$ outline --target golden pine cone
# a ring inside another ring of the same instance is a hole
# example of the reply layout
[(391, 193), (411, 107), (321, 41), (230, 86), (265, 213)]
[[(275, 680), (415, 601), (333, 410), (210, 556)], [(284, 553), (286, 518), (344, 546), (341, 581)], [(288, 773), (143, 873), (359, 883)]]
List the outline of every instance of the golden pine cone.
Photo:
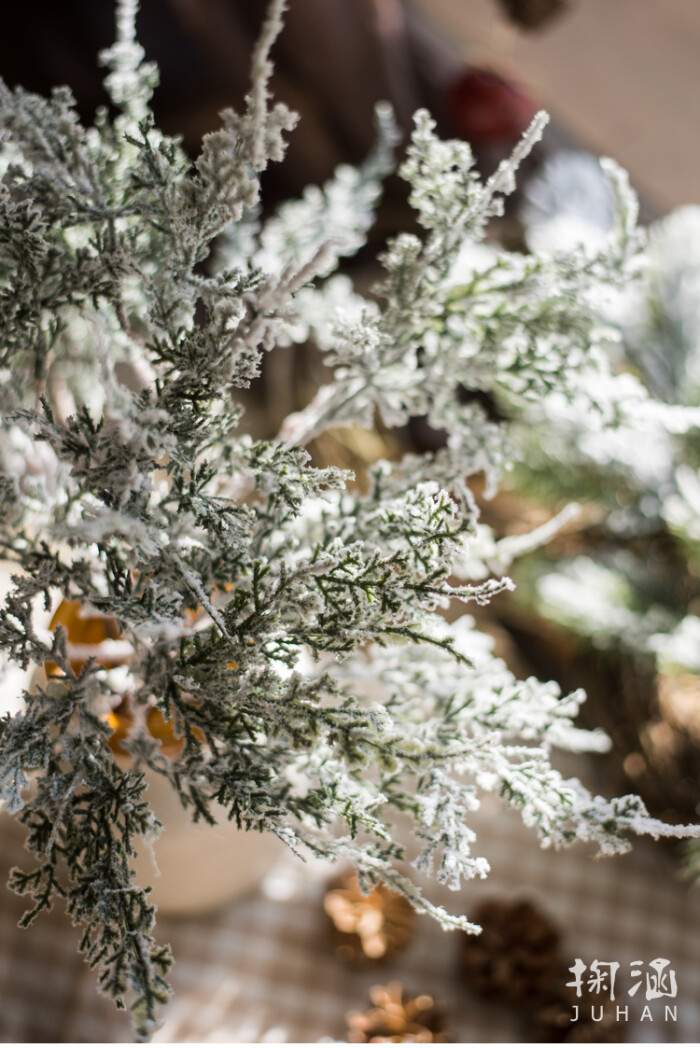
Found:
[(383, 885), (376, 887), (367, 895), (362, 895), (356, 873), (350, 872), (331, 882), (324, 898), (324, 909), (330, 921), (336, 956), (341, 961), (367, 966), (383, 963), (407, 948), (413, 936), (415, 919), (415, 912), (406, 898)]
[(352, 1011), (347, 1016), (349, 1043), (446, 1043), (449, 1039), (444, 1027), (442, 1010), (431, 995), (422, 994), (412, 998), (404, 993), (401, 983), (393, 982), (385, 986), (377, 985), (371, 988), (370, 997), (373, 1006), (365, 1011)]

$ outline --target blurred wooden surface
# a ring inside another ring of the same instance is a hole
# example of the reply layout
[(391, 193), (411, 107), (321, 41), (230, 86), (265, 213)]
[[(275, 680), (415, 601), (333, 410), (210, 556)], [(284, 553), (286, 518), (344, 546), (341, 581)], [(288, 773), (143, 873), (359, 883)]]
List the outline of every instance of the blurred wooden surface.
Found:
[(525, 33), (511, 26), (501, 15), (496, 0), (410, 0), (411, 5), (426, 14), (461, 51), (467, 62), (494, 63), (499, 70), (518, 74), (553, 116), (576, 139), (596, 154), (612, 156), (630, 171), (635, 188), (661, 213), (684, 203), (700, 203), (700, 2), (696, 0), (578, 0), (569, 12), (539, 33)]

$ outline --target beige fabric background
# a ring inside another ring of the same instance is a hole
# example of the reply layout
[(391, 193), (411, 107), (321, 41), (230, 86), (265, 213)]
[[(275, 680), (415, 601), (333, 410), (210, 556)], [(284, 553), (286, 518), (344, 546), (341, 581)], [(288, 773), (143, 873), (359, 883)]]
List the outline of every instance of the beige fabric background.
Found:
[(695, 0), (572, 0), (572, 11), (537, 33), (520, 32), (500, 17), (497, 0), (408, 0), (411, 7), (436, 26), (451, 49), (459, 51), (468, 62), (494, 64), (496, 68), (523, 80), (566, 132), (595, 154), (611, 156), (630, 171), (633, 184), (655, 210), (662, 213), (684, 203), (700, 203), (700, 4)]

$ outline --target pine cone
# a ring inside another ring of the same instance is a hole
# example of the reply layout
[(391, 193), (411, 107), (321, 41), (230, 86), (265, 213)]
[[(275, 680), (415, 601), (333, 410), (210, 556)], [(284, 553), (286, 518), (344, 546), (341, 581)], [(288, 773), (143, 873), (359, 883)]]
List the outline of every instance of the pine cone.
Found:
[(488, 900), (479, 907), (475, 914), (475, 921), (482, 925), (482, 933), (476, 936), (465, 935), (462, 942), (461, 967), (466, 982), (476, 993), (485, 998), (516, 1005), (531, 1002), (540, 998), (547, 992), (560, 968), (559, 933), (549, 920), (530, 903), (523, 900), (513, 902)]
[[(567, 969), (562, 967), (557, 979), (553, 982), (549, 993), (532, 1014), (528, 1029), (528, 1040), (535, 1041), (571, 1043), (617, 1043), (625, 1040), (626, 1022), (617, 1020), (613, 1005), (608, 1002), (603, 1005), (603, 1018), (599, 1021), (594, 1021), (591, 1016), (591, 1005), (595, 1006), (595, 1014), (600, 1015), (601, 999), (583, 991), (581, 998), (577, 997), (573, 988), (567, 988), (565, 984), (569, 977)], [(574, 1005), (578, 1006), (579, 1019), (573, 1022)]]
[(331, 882), (324, 900), (324, 910), (330, 919), (336, 957), (345, 962), (367, 965), (385, 962), (408, 946), (413, 936), (415, 912), (406, 898), (381, 884), (368, 895), (362, 895), (356, 874), (351, 872)]
[(538, 28), (564, 12), (567, 8), (571, 8), (571, 0), (499, 0), (508, 18), (522, 28), (529, 30)]
[(363, 1011), (348, 1012), (348, 1042), (353, 1043), (409, 1042), (418, 1043), (445, 1043), (449, 1039), (444, 1027), (442, 1011), (432, 996), (424, 994), (414, 997), (406, 996), (400, 982), (393, 982), (384, 986), (378, 985), (369, 990), (373, 1007)]

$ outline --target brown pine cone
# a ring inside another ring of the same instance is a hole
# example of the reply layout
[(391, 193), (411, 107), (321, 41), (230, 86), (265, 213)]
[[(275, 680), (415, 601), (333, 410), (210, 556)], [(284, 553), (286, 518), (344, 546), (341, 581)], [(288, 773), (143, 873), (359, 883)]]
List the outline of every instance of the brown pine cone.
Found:
[[(572, 1043), (618, 1043), (624, 1041), (626, 1036), (626, 1022), (617, 1020), (615, 1006), (583, 990), (581, 998), (577, 997), (574, 989), (565, 987), (569, 977), (567, 968), (563, 967), (548, 994), (531, 1016), (528, 1028), (528, 1040), (533, 1041)], [(600, 1008), (603, 1007), (602, 1020), (594, 1021), (591, 1014), (591, 1005), (595, 1010), (595, 1014), (600, 1016)], [(571, 1019), (576, 1013), (579, 1017), (575, 1022)], [(574, 1005), (578, 1006), (578, 1014), (574, 1010)]]
[(442, 1012), (432, 996), (426, 994), (410, 997), (404, 993), (401, 983), (393, 982), (384, 986), (378, 985), (371, 988), (370, 996), (373, 1006), (365, 1011), (354, 1011), (347, 1014), (348, 1032), (347, 1038), (350, 1043), (379, 1043), (383, 1042), (406, 1043), (446, 1043), (449, 1039), (445, 1030)]
[(538, 28), (565, 11), (572, 6), (571, 0), (500, 0), (501, 4), (510, 20), (527, 30)]
[(330, 920), (336, 957), (342, 961), (366, 966), (383, 963), (407, 948), (413, 936), (415, 917), (413, 908), (405, 897), (392, 891), (384, 885), (379, 885), (368, 895), (363, 895), (359, 887), (356, 873), (352, 872), (332, 881), (324, 898), (324, 909)]
[(539, 999), (547, 992), (560, 968), (561, 962), (559, 952), (560, 934), (550, 921), (529, 902), (524, 900), (509, 901), (487, 900), (475, 911), (474, 920), (483, 927), (480, 935), (464, 935), (461, 948), (461, 969), (466, 982), (477, 994), (487, 999), (514, 1005), (529, 1004)]

